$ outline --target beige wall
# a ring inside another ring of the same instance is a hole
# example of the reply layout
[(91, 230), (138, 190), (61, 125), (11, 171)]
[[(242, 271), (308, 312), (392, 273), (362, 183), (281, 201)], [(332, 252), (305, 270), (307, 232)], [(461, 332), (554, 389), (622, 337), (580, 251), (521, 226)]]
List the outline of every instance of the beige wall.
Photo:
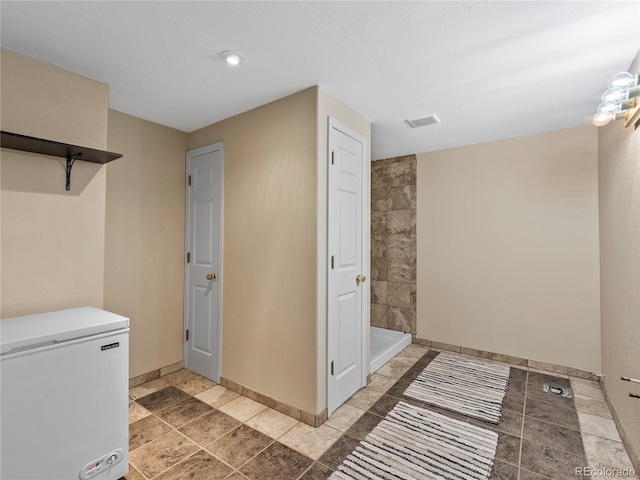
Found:
[(185, 208), (185, 157), (187, 134), (115, 111), (108, 111), (108, 149), (124, 154), (122, 158), (107, 165), (106, 174), (106, 233), (104, 263), (104, 308), (131, 318), (130, 347), (130, 376), (134, 377), (182, 361), (183, 355), (184, 228)]
[(317, 163), (316, 88), (312, 88), (191, 133), (188, 144), (188, 150), (224, 141), (224, 182), (223, 271), (221, 277), (223, 291), (221, 376), (308, 412), (316, 412), (316, 307)]
[(600, 334), (597, 154), (597, 129), (588, 126), (418, 155), (417, 184), (417, 337), (591, 371), (600, 371)]
[[(363, 136), (367, 139), (364, 177), (370, 180), (371, 140), (371, 123), (344, 103), (321, 88), (317, 88), (317, 170), (318, 185), (317, 192), (317, 317), (318, 318), (316, 335), (317, 345), (316, 373), (317, 377), (317, 414), (327, 407), (327, 372), (328, 368), (327, 353), (327, 249), (327, 223), (328, 155), (328, 122), (329, 116)], [(370, 187), (366, 187), (365, 192), (365, 205), (369, 204)], [(364, 230), (369, 231), (370, 214), (365, 220)], [(366, 265), (364, 274), (370, 279), (369, 265)], [(367, 244), (364, 251), (368, 252), (371, 246)], [(366, 314), (367, 322), (369, 317), (368, 309)], [(366, 301), (367, 307), (370, 302)]]
[[(629, 391), (640, 395), (640, 386), (619, 380), (621, 376), (640, 378), (640, 132), (632, 127), (624, 128), (621, 120), (599, 129), (600, 245), (602, 341), (602, 370), (606, 375), (605, 384), (608, 397), (621, 421), (625, 434), (636, 451), (628, 453), (634, 458), (636, 469), (640, 463), (640, 400), (628, 396)], [(640, 59), (638, 55), (628, 71), (633, 72), (640, 70)]]
[[(0, 316), (9, 317), (87, 305), (103, 306), (103, 275), (105, 200), (105, 166), (79, 161), (73, 167), (70, 193), (65, 191), (65, 160), (3, 149), (1, 164), (1, 271), (2, 283)], [(2, 49), (1, 64), (1, 128), (6, 131), (100, 149), (106, 148), (108, 86), (44, 64)]]

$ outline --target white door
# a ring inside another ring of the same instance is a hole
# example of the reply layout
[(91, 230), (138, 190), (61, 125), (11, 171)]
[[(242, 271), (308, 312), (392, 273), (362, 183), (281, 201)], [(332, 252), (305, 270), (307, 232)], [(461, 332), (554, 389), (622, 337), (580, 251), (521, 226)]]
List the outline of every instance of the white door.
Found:
[(366, 160), (365, 151), (366, 139), (330, 118), (329, 132), (328, 227), (328, 359), (329, 363), (328, 382), (328, 410), (330, 414), (366, 383), (366, 349), (363, 344), (367, 337), (364, 330), (368, 325), (368, 283), (365, 283), (368, 270), (367, 232), (370, 224), (364, 217), (368, 195), (364, 195)]
[(221, 316), (222, 246), (221, 239), (222, 209), (223, 143), (217, 144), (187, 152), (187, 205), (186, 236), (185, 333), (185, 367), (219, 383), (220, 377), (220, 326)]

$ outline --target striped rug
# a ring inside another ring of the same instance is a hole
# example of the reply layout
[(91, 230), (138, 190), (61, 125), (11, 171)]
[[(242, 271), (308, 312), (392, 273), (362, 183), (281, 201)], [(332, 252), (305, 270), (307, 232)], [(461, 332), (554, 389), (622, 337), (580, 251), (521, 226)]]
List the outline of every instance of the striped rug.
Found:
[(471, 417), (496, 424), (500, 421), (502, 402), (505, 396), (510, 370), (510, 366), (493, 364), (479, 359), (447, 352), (441, 352), (435, 358), (411, 384), (404, 392), (404, 396)]
[(376, 426), (344, 461), (331, 476), (329, 480), (354, 480), (395, 479), (410, 480), (425, 479), (458, 480), (462, 479), (475, 480), (487, 480), (490, 476), (498, 439), (497, 433), (466, 423), (455, 420), (442, 415), (401, 401), (387, 415), (385, 419)]

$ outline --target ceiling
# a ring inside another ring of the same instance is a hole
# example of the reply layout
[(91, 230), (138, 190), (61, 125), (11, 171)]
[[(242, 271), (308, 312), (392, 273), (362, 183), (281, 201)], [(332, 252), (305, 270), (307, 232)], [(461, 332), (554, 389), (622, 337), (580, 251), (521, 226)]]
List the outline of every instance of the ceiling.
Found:
[[(627, 69), (640, 47), (640, 2), (510, 1), (339, 2), (317, 1), (277, 2), (93, 2), (41, 2), (1, 0), (1, 47), (110, 85), (110, 108), (188, 132), (318, 84), (372, 122), (372, 159), (376, 159), (454, 147), (589, 124), (610, 75)], [(436, 112), (442, 123), (410, 130), (403, 120)], [(227, 49), (241, 51), (246, 61), (236, 68), (225, 63), (219, 53)]]

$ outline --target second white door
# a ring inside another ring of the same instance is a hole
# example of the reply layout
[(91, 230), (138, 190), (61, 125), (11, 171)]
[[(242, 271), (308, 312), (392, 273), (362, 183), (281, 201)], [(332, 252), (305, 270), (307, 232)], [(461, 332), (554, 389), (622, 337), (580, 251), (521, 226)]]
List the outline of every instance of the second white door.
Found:
[(366, 338), (365, 331), (368, 296), (366, 290), (367, 263), (365, 256), (369, 253), (362, 247), (365, 243), (365, 230), (369, 224), (364, 220), (365, 200), (364, 190), (365, 154), (365, 139), (334, 120), (330, 120), (329, 131), (329, 141), (328, 238), (329, 269), (328, 274), (328, 356), (329, 365), (328, 386), (328, 409), (329, 415), (365, 384), (366, 375), (363, 342)]
[(185, 367), (219, 383), (220, 377), (220, 340), (222, 261), (221, 229), (222, 221), (222, 203), (223, 143), (216, 144), (187, 152), (187, 200), (185, 314)]

